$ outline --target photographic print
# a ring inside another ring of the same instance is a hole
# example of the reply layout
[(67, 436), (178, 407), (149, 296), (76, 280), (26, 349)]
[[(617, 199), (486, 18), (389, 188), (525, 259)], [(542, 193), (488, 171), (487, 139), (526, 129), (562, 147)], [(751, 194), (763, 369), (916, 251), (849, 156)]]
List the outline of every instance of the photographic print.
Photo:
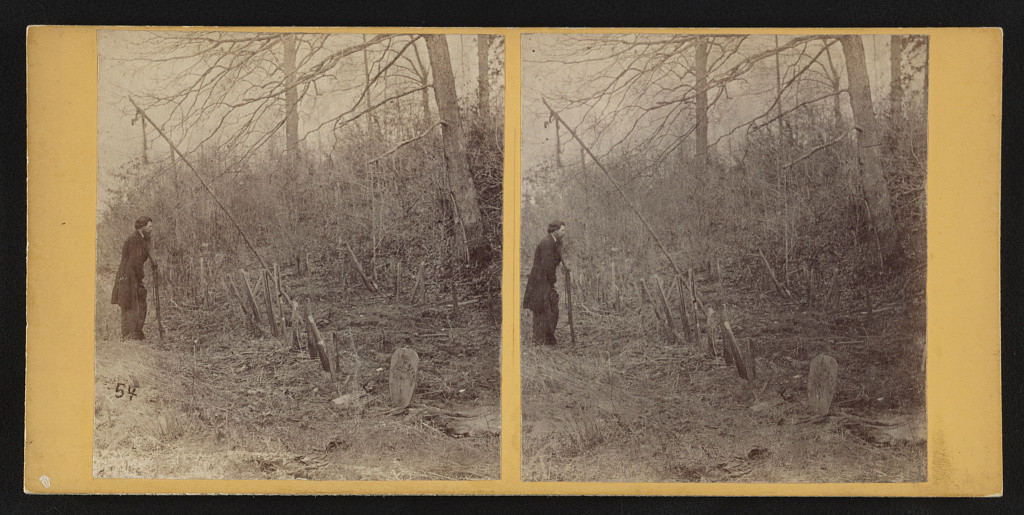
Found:
[(98, 35), (98, 166), (97, 170), (93, 478), (379, 480), (471, 480), (499, 478), (502, 189), (504, 145), (504, 38), (498, 35), (309, 33), (166, 30), (99, 30)]
[(569, 33), (522, 35), (521, 341), (522, 345), (523, 480), (589, 482), (902, 483), (927, 481), (925, 386), (928, 37), (911, 35), (782, 35)]

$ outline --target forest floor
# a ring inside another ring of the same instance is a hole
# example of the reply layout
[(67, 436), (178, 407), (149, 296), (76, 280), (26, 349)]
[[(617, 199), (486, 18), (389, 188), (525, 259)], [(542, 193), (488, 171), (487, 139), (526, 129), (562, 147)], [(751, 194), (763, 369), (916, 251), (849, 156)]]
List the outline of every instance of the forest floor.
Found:
[[(322, 277), (282, 277), (292, 298), (311, 299), (318, 326), (325, 340), (340, 337), (341, 375), (335, 383), (304, 348), (294, 348), (283, 338), (249, 336), (237, 305), (224, 299), (212, 301), (205, 309), (175, 305), (163, 294), (164, 339), (158, 338), (151, 287), (146, 341), (120, 341), (118, 307), (97, 302), (97, 323), (93, 476), (99, 478), (284, 479), (335, 480), (449, 480), (499, 479), (499, 375), (500, 313), (486, 300), (462, 306), (453, 318), (448, 294), (436, 293), (441, 300), (427, 305), (395, 300), (385, 293), (369, 293), (361, 285), (345, 288)], [(396, 410), (390, 405), (388, 375), (392, 351), (407, 345), (419, 354), (417, 386), (410, 407)], [(107, 300), (112, 277), (98, 278), (97, 298)]]
[[(757, 378), (750, 384), (719, 358), (710, 358), (685, 342), (673, 343), (660, 333), (650, 305), (615, 312), (574, 306), (577, 346), (571, 346), (563, 294), (557, 346), (540, 346), (530, 341), (531, 315), (525, 309), (521, 317), (522, 343), (523, 479), (531, 481), (668, 482), (918, 482), (927, 480), (925, 377), (922, 360), (925, 319), (924, 302), (902, 299), (877, 303), (870, 317), (852, 298), (845, 310), (811, 309), (794, 300), (782, 300), (776, 293), (758, 294), (745, 285), (727, 284), (725, 292), (737, 338), (749, 342), (756, 357)], [(807, 402), (807, 378), (810, 360), (823, 353), (833, 356), (839, 364), (839, 386), (828, 417), (812, 417)]]

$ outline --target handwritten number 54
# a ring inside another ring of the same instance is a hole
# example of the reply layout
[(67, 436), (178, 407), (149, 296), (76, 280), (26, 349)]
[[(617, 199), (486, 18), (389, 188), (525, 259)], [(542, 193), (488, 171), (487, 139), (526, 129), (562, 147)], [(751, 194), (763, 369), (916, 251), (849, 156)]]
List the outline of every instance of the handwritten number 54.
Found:
[(137, 395), (136, 391), (136, 387), (122, 383), (117, 383), (115, 387), (115, 398), (122, 398), (127, 394), (129, 400), (131, 400)]

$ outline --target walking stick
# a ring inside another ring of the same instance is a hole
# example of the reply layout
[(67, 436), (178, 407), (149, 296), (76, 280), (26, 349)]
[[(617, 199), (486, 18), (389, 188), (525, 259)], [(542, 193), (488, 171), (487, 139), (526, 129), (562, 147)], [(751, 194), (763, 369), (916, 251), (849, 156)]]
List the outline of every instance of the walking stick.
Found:
[(164, 338), (164, 329), (162, 325), (162, 320), (161, 316), (160, 305), (159, 272), (155, 262), (151, 261), (151, 267), (153, 275), (154, 297), (154, 304), (158, 330), (161, 340)]
[(568, 268), (563, 266), (566, 295), (566, 300), (568, 321), (570, 328), (570, 334), (572, 347), (576, 345), (576, 339), (573, 316), (572, 303), (572, 293), (570, 272)]

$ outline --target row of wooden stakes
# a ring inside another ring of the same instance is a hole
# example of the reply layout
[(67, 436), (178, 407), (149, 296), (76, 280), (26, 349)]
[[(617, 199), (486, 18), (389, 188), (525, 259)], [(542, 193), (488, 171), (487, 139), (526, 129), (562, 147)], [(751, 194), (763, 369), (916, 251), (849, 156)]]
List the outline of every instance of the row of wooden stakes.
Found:
[[(680, 275), (675, 278), (679, 296), (678, 318), (685, 340), (712, 358), (722, 357), (727, 366), (735, 366), (740, 377), (750, 382), (756, 380), (756, 370), (754, 348), (745, 340), (737, 340), (729, 321), (727, 304), (723, 301), (718, 312), (701, 299), (696, 287), (693, 270), (688, 268), (686, 278)], [(641, 303), (650, 302), (654, 312), (666, 334), (676, 344), (679, 340), (674, 317), (661, 278), (654, 274), (652, 281), (656, 287), (655, 296), (642, 277), (636, 285), (640, 293)], [(721, 353), (715, 343), (717, 331), (722, 341)], [(689, 323), (692, 315), (693, 324)]]

